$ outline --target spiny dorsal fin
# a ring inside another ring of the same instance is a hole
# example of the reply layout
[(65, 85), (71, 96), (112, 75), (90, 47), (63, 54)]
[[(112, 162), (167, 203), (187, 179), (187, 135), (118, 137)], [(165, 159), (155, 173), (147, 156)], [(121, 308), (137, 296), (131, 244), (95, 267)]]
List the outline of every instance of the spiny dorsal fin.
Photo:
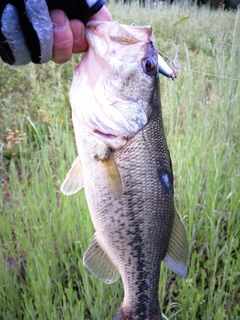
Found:
[(65, 179), (63, 183), (62, 184), (60, 189), (62, 193), (68, 196), (74, 194), (78, 191), (83, 187), (83, 182), (82, 165), (80, 157), (78, 156), (73, 163), (71, 167), (71, 168), (67, 174)]
[(174, 272), (181, 276), (186, 277), (187, 273), (187, 269), (189, 250), (187, 238), (185, 229), (183, 224), (180, 219), (180, 218), (176, 211), (174, 219), (172, 232), (168, 249), (167, 253), (164, 259), (166, 266)]
[(94, 235), (93, 239), (90, 244), (89, 247), (85, 253), (83, 259), (84, 266), (100, 280), (108, 284), (110, 284), (118, 280), (118, 279), (120, 275), (118, 271), (114, 265), (113, 264), (109, 257), (104, 251), (99, 244), (98, 240), (96, 239), (96, 235)]
[(101, 163), (107, 179), (107, 189), (108, 187), (110, 193), (116, 198), (121, 198), (122, 192), (122, 184), (120, 174), (116, 164), (113, 156), (111, 152), (109, 152), (109, 154), (106, 160), (100, 160)]

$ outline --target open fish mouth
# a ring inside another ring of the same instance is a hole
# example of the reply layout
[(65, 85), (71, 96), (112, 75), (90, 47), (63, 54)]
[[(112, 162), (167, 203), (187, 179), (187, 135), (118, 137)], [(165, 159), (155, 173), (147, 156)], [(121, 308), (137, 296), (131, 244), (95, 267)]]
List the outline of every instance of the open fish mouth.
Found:
[[(112, 42), (126, 47), (128, 51), (128, 46), (134, 45), (138, 43), (150, 43), (152, 34), (152, 27), (149, 25), (142, 26), (138, 26), (134, 24), (129, 25), (121, 24), (115, 21), (109, 22), (103, 21), (99, 21), (91, 20), (87, 25), (86, 32), (87, 38), (89, 43), (92, 43), (91, 39), (92, 35), (98, 36), (100, 40), (102, 38), (107, 42), (102, 42), (100, 46), (101, 50), (106, 53), (109, 53), (109, 47), (106, 47), (106, 43)], [(173, 78), (173, 71), (160, 55), (158, 55), (158, 71), (163, 75), (169, 78)], [(116, 51), (116, 49), (112, 49), (113, 55)], [(95, 51), (96, 50), (97, 46), (94, 46)]]
[(95, 54), (106, 63), (110, 61), (112, 57), (116, 57), (121, 60), (128, 62), (133, 62), (137, 60), (142, 47), (144, 45), (151, 42), (152, 28), (151, 26), (145, 26), (127, 25), (121, 24), (116, 21), (107, 22), (105, 21), (98, 21), (92, 20), (87, 24), (86, 29), (86, 37), (90, 48), (94, 50)]

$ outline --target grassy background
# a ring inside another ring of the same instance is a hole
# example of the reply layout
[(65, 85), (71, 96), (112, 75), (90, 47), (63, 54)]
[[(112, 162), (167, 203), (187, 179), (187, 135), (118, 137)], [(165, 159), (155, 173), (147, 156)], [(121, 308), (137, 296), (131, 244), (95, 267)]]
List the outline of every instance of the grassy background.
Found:
[[(240, 70), (240, 16), (235, 12), (209, 11), (206, 7), (201, 9), (185, 6), (160, 7), (140, 9), (136, 6), (118, 6), (109, 4), (114, 19), (124, 23), (149, 24), (153, 25), (153, 36), (156, 46), (165, 54), (173, 60), (177, 46), (179, 50), (179, 64), (187, 69), (222, 75), (229, 79), (184, 70), (180, 70), (179, 78), (174, 82), (161, 76), (161, 91), (165, 128), (174, 168), (176, 205), (186, 227), (190, 245), (191, 253), (188, 278), (183, 280), (162, 266), (159, 291), (161, 304), (167, 319), (237, 319), (240, 315), (240, 264), (239, 260), (240, 198), (240, 144), (239, 139), (240, 117), (240, 82), (230, 78), (239, 78)], [(98, 282), (83, 266), (82, 257), (94, 233), (83, 192), (71, 197), (61, 195), (59, 188), (76, 154), (68, 95), (73, 69), (80, 57), (75, 56), (66, 65), (58, 66), (51, 62), (42, 66), (29, 65), (12, 69), (0, 62), (0, 172), (2, 184), (0, 195), (0, 320), (25, 319), (111, 319), (121, 302), (123, 295), (121, 280), (110, 286)]]

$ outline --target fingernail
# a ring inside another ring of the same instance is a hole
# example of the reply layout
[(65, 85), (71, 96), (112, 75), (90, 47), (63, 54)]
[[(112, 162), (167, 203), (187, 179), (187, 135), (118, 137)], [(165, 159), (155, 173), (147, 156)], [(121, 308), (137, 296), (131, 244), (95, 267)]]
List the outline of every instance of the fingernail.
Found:
[(65, 29), (67, 18), (66, 14), (62, 11), (58, 10), (53, 10), (51, 13), (51, 17), (53, 25), (53, 30), (56, 31), (60, 31), (64, 29)]

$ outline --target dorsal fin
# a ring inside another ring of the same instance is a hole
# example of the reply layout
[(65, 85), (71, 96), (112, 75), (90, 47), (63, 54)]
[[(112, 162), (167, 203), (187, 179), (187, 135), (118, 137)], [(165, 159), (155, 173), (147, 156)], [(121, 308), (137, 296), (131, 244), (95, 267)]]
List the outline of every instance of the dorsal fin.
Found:
[(71, 168), (67, 174), (65, 179), (63, 183), (62, 184), (60, 189), (62, 193), (68, 196), (74, 194), (78, 191), (83, 187), (83, 182), (82, 165), (80, 157), (78, 156), (74, 161), (71, 167)]
[(172, 232), (169, 244), (167, 253), (164, 259), (166, 266), (174, 272), (181, 276), (186, 277), (187, 273), (187, 268), (189, 251), (188, 242), (185, 229), (183, 224), (180, 219), (180, 218), (176, 211), (174, 219)]
[(96, 237), (96, 235), (94, 235), (93, 239), (90, 244), (89, 247), (85, 253), (83, 259), (84, 266), (100, 280), (108, 284), (115, 282), (119, 277), (120, 275), (117, 269), (110, 259), (106, 252), (103, 250), (98, 241)]

